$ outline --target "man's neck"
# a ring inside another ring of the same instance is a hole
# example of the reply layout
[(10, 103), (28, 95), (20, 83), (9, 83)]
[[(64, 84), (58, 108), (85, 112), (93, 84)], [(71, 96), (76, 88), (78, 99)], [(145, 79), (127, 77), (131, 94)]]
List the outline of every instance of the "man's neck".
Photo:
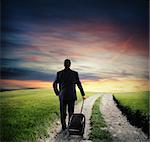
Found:
[(65, 68), (65, 70), (70, 70), (70, 68)]

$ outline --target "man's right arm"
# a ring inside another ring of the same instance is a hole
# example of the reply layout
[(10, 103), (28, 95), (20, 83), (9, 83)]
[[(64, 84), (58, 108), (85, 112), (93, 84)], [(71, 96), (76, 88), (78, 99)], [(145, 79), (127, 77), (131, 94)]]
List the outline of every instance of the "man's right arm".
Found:
[(81, 83), (77, 72), (76, 80), (77, 78), (76, 82), (77, 81), (76, 83), (80, 91), (82, 96), (85, 96), (85, 92), (84, 91)]
[(59, 83), (58, 72), (55, 80), (53, 83), (53, 88), (56, 95), (59, 96), (59, 91), (57, 85)]

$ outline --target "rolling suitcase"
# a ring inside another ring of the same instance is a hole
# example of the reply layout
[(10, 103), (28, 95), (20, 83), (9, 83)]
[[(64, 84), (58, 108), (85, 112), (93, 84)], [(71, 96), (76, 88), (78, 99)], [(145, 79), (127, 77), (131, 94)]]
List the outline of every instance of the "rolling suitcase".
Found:
[(79, 113), (74, 113), (71, 117), (69, 123), (68, 129), (69, 135), (79, 135), (83, 136), (84, 132), (85, 124), (85, 117), (83, 113), (82, 112), (84, 103), (84, 99), (81, 107), (81, 112)]

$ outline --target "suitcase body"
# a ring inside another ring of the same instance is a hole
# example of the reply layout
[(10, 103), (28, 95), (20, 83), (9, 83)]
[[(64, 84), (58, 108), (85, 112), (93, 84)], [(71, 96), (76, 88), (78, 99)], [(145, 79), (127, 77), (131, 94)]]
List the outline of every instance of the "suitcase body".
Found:
[(84, 132), (85, 124), (85, 118), (84, 114), (80, 113), (75, 113), (71, 116), (68, 129), (69, 133), (69, 135), (79, 135), (83, 136)]

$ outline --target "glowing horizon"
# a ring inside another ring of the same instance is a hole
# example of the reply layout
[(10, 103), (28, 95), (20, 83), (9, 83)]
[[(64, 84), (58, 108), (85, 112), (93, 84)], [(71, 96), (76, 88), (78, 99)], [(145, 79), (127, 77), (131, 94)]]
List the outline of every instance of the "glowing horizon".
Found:
[[(88, 80), (81, 80), (83, 87), (86, 92), (109, 92), (113, 93), (120, 92), (134, 92), (145, 91), (149, 91), (149, 81), (145, 80), (138, 79), (134, 79), (128, 80), (130, 79), (126, 79), (120, 80), (122, 79), (114, 80), (115, 79), (109, 80), (105, 80), (105, 79), (103, 80), (96, 81)], [(16, 89), (33, 88), (43, 88), (53, 90), (52, 84), (54, 83), (52, 82), (36, 80), (25, 81), (21, 80), (1, 80), (1, 86), (5, 86), (5, 85), (10, 86), (12, 87), (6, 89)], [(79, 92), (78, 88), (77, 89)]]

